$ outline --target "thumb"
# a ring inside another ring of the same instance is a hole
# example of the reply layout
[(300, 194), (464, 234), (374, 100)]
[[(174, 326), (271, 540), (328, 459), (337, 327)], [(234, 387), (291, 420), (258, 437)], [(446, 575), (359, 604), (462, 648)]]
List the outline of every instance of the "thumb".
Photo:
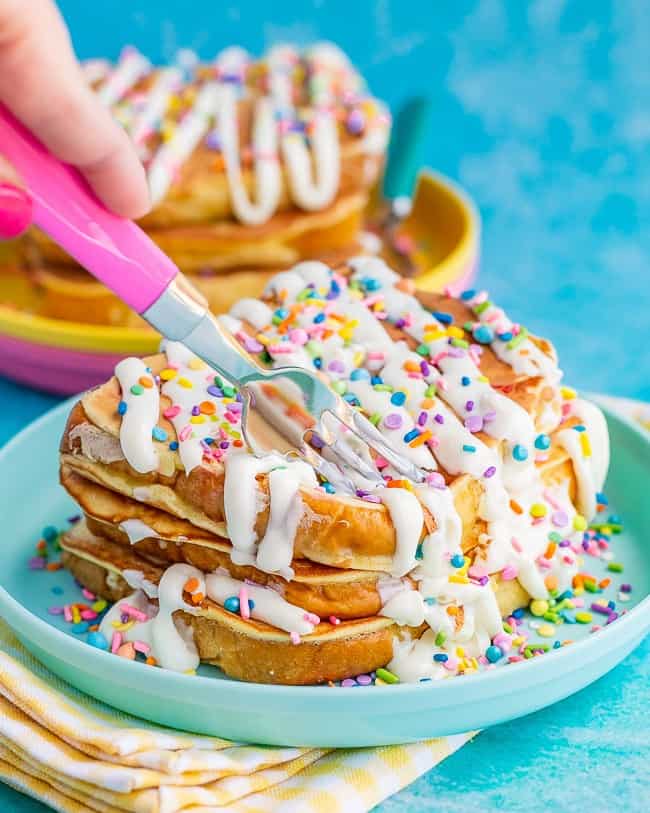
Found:
[(15, 238), (22, 234), (30, 225), (32, 221), (32, 200), (22, 181), (13, 167), (4, 157), (0, 155), (0, 240), (6, 240)]

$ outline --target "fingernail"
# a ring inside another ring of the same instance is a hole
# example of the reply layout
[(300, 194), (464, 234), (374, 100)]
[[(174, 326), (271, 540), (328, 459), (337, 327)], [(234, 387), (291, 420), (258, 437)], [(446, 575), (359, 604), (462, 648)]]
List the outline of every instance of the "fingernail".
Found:
[(0, 183), (0, 239), (11, 239), (20, 235), (28, 228), (32, 221), (32, 199), (27, 191), (8, 183)]

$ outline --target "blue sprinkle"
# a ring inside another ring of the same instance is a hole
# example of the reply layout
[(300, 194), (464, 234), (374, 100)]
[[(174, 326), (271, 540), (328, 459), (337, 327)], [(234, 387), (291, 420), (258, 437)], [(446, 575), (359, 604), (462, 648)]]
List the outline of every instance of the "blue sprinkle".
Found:
[(501, 648), (495, 645), (492, 645), (487, 648), (485, 653), (487, 660), (491, 663), (495, 663), (503, 656), (503, 652)]
[(524, 608), (518, 608), (511, 613), (512, 616), (517, 619), (521, 619), (524, 615), (525, 611)]
[(325, 314), (321, 312), (314, 317), (313, 322), (317, 324), (319, 324), (326, 320), (324, 319), (326, 318)]
[(86, 640), (88, 644), (96, 648), (106, 651), (109, 649), (109, 644), (105, 636), (101, 632), (95, 631), (89, 633)]
[(557, 649), (561, 647), (561, 642), (558, 640), (556, 640), (553, 645), (553, 649)]
[(498, 333), (498, 338), (502, 341), (507, 342), (513, 339), (513, 333), (509, 331), (499, 334)]
[(461, 382), (462, 386), (469, 386), (471, 382), (471, 380), (468, 376), (464, 376), (461, 378)]
[(248, 602), (249, 610), (253, 610), (255, 606), (255, 602), (251, 599), (249, 597)]
[(550, 447), (551, 443), (550, 437), (546, 434), (539, 434), (536, 438), (534, 444), (537, 449), (545, 451)]
[(518, 444), (514, 446), (512, 451), (512, 455), (514, 459), (520, 462), (525, 461), (528, 457), (528, 451), (522, 444)]
[(167, 432), (162, 428), (158, 426), (155, 426), (152, 431), (152, 435), (155, 440), (162, 442), (166, 441), (168, 436)]
[(334, 494), (335, 493), (335, 489), (333, 485), (328, 482), (324, 482), (323, 481), (322, 486), (325, 491), (330, 494)]
[(597, 492), (599, 493), (596, 493), (596, 499), (598, 503), (604, 505), (608, 505), (608, 500), (605, 494), (601, 492)]
[(577, 623), (574, 617), (571, 616), (569, 612), (565, 611), (561, 611), (560, 615), (566, 623), (573, 624)]
[(432, 316), (438, 321), (443, 324), (449, 325), (454, 321), (452, 315), (448, 313), (442, 312), (433, 311)]
[(348, 392), (343, 395), (343, 399), (347, 402), (354, 406), (359, 406), (360, 404), (359, 400), (355, 394), (350, 392)]
[(120, 401), (117, 408), (118, 414), (123, 415), (126, 413), (127, 409), (127, 405), (125, 401)]
[(450, 562), (452, 566), (456, 568), (460, 568), (464, 566), (465, 562), (465, 558), (461, 553), (456, 553), (451, 557)]
[(373, 386), (379, 384), (383, 384), (383, 379), (379, 376), (372, 376), (371, 379), (371, 383)]
[(417, 546), (415, 555), (415, 559), (418, 560), (422, 560), (423, 558), (423, 544), (421, 541)]
[(322, 358), (318, 357), (313, 359), (313, 364), (317, 369), (321, 369), (322, 367)]
[(476, 451), (476, 447), (472, 445), (468, 444), (463, 444), (462, 449), (464, 452), (471, 453), (475, 453)]
[(555, 598), (557, 603), (561, 603), (563, 600), (573, 598), (574, 595), (572, 590), (567, 590)]
[(448, 661), (448, 655), (444, 653), (437, 653), (433, 655), (433, 660), (436, 662), (444, 663)]
[(584, 425), (580, 424), (572, 427), (574, 431), (579, 432), (581, 433), (586, 431), (586, 427)]
[(224, 609), (230, 612), (235, 613), (239, 613), (240, 607), (240, 602), (238, 597), (233, 596), (227, 598), (224, 602)]
[(359, 380), (370, 380), (370, 373), (364, 368), (357, 368), (352, 371), (350, 376), (350, 380), (354, 381)]
[(277, 309), (274, 313), (274, 316), (278, 317), (280, 320), (284, 320), (289, 314), (289, 313), (286, 309), (282, 308), (279, 308), (281, 309)]
[(616, 525), (621, 524), (621, 518), (617, 515), (610, 515), (608, 519), (608, 523), (614, 524)]
[(70, 627), (71, 631), (75, 634), (82, 634), (87, 632), (90, 624), (86, 621), (81, 621), (74, 624)]
[(428, 606), (432, 606), (436, 604), (437, 602), (436, 598), (434, 597), (426, 597), (424, 601)]
[(208, 445), (212, 445), (215, 441), (215, 439), (211, 437), (205, 437), (203, 440), (204, 443)]
[(178, 441), (173, 441), (169, 443), (169, 450), (174, 451), (178, 450), (179, 446), (179, 445)]
[(375, 291), (381, 288), (381, 282), (375, 278), (369, 277), (364, 277), (361, 281), (361, 283), (366, 290), (367, 291)]
[(607, 605), (609, 609), (614, 610), (615, 610), (616, 606), (615, 602), (613, 600), (609, 600)]
[(46, 542), (51, 542), (55, 541), (58, 536), (58, 529), (52, 525), (47, 525), (42, 531), (42, 536)]
[(393, 405), (397, 406), (401, 406), (405, 403), (406, 399), (405, 393), (399, 391), (392, 394), (390, 400)]
[(404, 435), (404, 442), (408, 443), (418, 437), (420, 433), (418, 429), (414, 428)]
[(468, 289), (468, 290), (463, 291), (460, 295), (461, 300), (466, 301), (472, 299), (475, 295), (476, 291), (472, 289)]
[(54, 586), (56, 587), (52, 587), (51, 592), (55, 595), (62, 595), (64, 592), (63, 588), (59, 586)]
[(487, 344), (493, 341), (494, 337), (494, 332), (489, 326), (485, 325), (480, 325), (474, 329), (473, 334), (474, 339), (480, 343)]

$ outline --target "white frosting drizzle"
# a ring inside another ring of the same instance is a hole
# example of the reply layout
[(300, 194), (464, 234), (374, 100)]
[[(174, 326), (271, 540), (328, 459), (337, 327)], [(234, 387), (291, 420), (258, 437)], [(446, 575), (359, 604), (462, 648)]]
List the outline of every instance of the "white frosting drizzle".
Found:
[(593, 403), (580, 399), (575, 399), (572, 403), (572, 414), (582, 420), (583, 431), (579, 431), (574, 428), (567, 428), (557, 433), (557, 439), (572, 459), (578, 487), (577, 500), (578, 510), (587, 517), (593, 517), (596, 511), (596, 493), (602, 491), (609, 463), (609, 438), (606, 423), (601, 411)]
[[(127, 358), (117, 364), (115, 374), (122, 391), (122, 401), (126, 406), (126, 411), (122, 416), (120, 431), (120, 444), (125, 457), (130, 466), (140, 473), (146, 473), (156, 470), (158, 465), (158, 456), (152, 440), (152, 431), (156, 425), (159, 417), (159, 391), (152, 378), (151, 372), (139, 358)], [(139, 382), (147, 379), (151, 386), (144, 386)], [(136, 388), (137, 395), (132, 388)]]
[(171, 67), (165, 69), (160, 72), (146, 98), (145, 104), (139, 111), (135, 112), (127, 128), (132, 139), (136, 145), (140, 145), (151, 133), (163, 117), (169, 105), (173, 93), (179, 86), (182, 79), (182, 72), (177, 68)]
[(137, 49), (130, 47), (123, 50), (116, 68), (106, 74), (103, 83), (96, 92), (101, 102), (107, 106), (113, 105), (123, 97), (151, 68), (151, 64)]
[(137, 622), (128, 629), (120, 631), (122, 642), (143, 642), (149, 646), (152, 655), (163, 668), (179, 672), (184, 672), (196, 669), (199, 664), (199, 656), (193, 638), (191, 628), (180, 619), (174, 619), (173, 614), (180, 609), (193, 614), (197, 610), (183, 600), (183, 586), (191, 579), (197, 579), (198, 591), (205, 594), (205, 585), (204, 574), (195, 568), (185, 564), (174, 564), (165, 571), (158, 586), (158, 611), (151, 607), (143, 591), (137, 591), (126, 599), (117, 602), (102, 619), (99, 630), (111, 643), (115, 630), (114, 621), (119, 624), (122, 613), (122, 604), (130, 605), (150, 616), (147, 621)]
[(126, 533), (129, 539), (130, 544), (134, 545), (143, 540), (149, 538), (157, 538), (157, 534), (152, 528), (142, 521), (138, 519), (127, 519), (119, 524), (119, 529)]
[(416, 561), (415, 557), (423, 523), (423, 513), (421, 505), (413, 493), (405, 489), (397, 488), (385, 488), (376, 493), (389, 511), (395, 534), (395, 552), (390, 572), (394, 576), (402, 576), (411, 571), (415, 565)]
[(245, 587), (249, 597), (254, 605), (250, 611), (251, 618), (264, 622), (284, 631), (301, 635), (307, 635), (314, 631), (316, 617), (299, 607), (289, 603), (275, 590), (243, 582), (232, 578), (219, 572), (206, 575), (206, 585), (207, 595), (218, 604), (223, 605), (227, 598), (240, 595), (241, 588)]

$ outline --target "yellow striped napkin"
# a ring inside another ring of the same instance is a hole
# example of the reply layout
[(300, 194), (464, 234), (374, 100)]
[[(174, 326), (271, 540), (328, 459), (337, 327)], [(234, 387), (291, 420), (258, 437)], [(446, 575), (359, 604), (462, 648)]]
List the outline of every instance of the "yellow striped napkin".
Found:
[(51, 674), (24, 649), (0, 618), (0, 780), (64, 813), (119, 813), (126, 810), (135, 813), (206, 813), (220, 809), (245, 813), (354, 813), (366, 811), (408, 784), (462, 746), (473, 733), (401, 746), (334, 750), (240, 745), (216, 738), (179, 733), (121, 713), (81, 693)]

